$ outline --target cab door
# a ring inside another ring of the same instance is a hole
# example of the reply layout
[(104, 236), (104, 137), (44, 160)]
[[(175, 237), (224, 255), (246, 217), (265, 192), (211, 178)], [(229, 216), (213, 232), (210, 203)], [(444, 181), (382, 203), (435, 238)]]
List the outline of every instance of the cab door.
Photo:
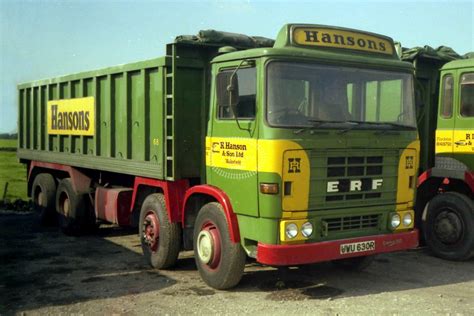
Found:
[[(213, 69), (214, 77), (210, 121), (206, 143), (206, 174), (208, 183), (221, 189), (229, 196), (235, 213), (253, 216), (258, 216), (257, 156), (257, 101), (259, 97), (257, 91), (257, 69), (254, 62), (238, 62), (234, 61), (217, 65)], [(233, 105), (228, 101), (232, 98)]]
[(454, 137), (453, 148), (453, 154), (459, 157), (465, 164), (470, 165), (466, 160), (467, 159), (466, 155), (470, 155), (470, 159), (474, 161), (474, 69), (467, 70), (463, 69), (458, 71), (458, 75), (459, 81), (457, 85), (457, 97), (458, 101), (456, 102), (454, 120), (453, 139)]
[(456, 78), (455, 76), (455, 72), (447, 72), (442, 74), (441, 83), (440, 96), (438, 120), (436, 132), (435, 152), (438, 154), (451, 155), (453, 152), (454, 138), (454, 133), (455, 117), (454, 113), (455, 95), (454, 91)]

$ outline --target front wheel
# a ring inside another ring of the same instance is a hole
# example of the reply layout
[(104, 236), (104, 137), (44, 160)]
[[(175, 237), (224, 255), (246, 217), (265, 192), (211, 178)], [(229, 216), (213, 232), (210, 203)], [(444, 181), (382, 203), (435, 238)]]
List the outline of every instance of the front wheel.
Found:
[(216, 289), (226, 289), (231, 288), (238, 284), (244, 271), (246, 255), (240, 244), (231, 242), (227, 221), (222, 207), (219, 203), (211, 202), (202, 207), (197, 217), (194, 229), (194, 251), (195, 259), (201, 278), (210, 286)]
[(423, 222), (423, 230), (426, 243), (433, 253), (439, 257), (450, 260), (468, 260), (474, 253), (474, 202), (468, 197), (462, 194), (455, 192), (447, 192), (449, 193), (440, 194), (434, 197), (429, 203), (426, 218)]
[(168, 217), (164, 195), (159, 193), (155, 193), (148, 196), (143, 202), (140, 213), (140, 224), (139, 231), (143, 253), (148, 263), (153, 267), (159, 269), (165, 269), (174, 266), (178, 257), (181, 245), (181, 228), (179, 223), (171, 223)]

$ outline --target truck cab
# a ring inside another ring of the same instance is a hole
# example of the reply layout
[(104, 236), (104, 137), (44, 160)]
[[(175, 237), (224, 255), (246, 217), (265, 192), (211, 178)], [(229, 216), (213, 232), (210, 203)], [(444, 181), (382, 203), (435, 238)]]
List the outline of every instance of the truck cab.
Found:
[(237, 218), (242, 245), (247, 255), (262, 263), (276, 266), (305, 264), (330, 260), (363, 258), (377, 253), (416, 247), (417, 231), (414, 227), (413, 203), (418, 165), (419, 145), (416, 129), (413, 84), (413, 65), (398, 60), (392, 40), (387, 37), (359, 31), (314, 25), (289, 24), (282, 28), (273, 47), (244, 50), (223, 54), (212, 60), (212, 85), (206, 141), (206, 183), (219, 188), (228, 196)]
[[(422, 152), (424, 161), (429, 162), (422, 168), (419, 180), (416, 207), (416, 211), (426, 244), (436, 256), (451, 260), (467, 260), (474, 255), (474, 141), (473, 137), (474, 129), (474, 59), (464, 59), (458, 55), (458, 60), (447, 61), (438, 56), (431, 54), (427, 56), (421, 52), (416, 60), (418, 81), (426, 83), (419, 85), (421, 91), (428, 84), (437, 86), (436, 93), (426, 95), (418, 116), (422, 124), (426, 125), (426, 118), (433, 115), (420, 115), (424, 113), (434, 113), (434, 133), (423, 133), (422, 140), (426, 143), (432, 143), (432, 149)], [(425, 68), (435, 70), (427, 72), (418, 70)], [(423, 73), (432, 73), (423, 79)]]

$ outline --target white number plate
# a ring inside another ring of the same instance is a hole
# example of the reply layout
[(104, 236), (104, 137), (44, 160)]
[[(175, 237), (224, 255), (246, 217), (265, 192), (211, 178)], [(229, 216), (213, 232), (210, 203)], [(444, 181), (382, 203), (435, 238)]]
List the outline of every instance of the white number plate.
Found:
[(376, 241), (373, 240), (369, 241), (359, 242), (353, 243), (341, 244), (340, 247), (340, 254), (346, 254), (362, 252), (371, 251), (375, 251), (375, 242)]

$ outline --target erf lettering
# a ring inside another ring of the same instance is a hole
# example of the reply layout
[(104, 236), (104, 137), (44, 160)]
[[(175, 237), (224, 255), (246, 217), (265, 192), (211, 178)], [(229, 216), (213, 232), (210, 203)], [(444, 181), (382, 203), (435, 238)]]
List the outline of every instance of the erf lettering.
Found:
[[(363, 184), (362, 180), (351, 180), (349, 183), (349, 190), (347, 190), (351, 192), (356, 191), (362, 191), (363, 189)], [(339, 186), (341, 181), (329, 181), (327, 184), (327, 192), (330, 193), (339, 192), (340, 190)], [(371, 182), (370, 189), (372, 190), (376, 190), (382, 186), (383, 184), (383, 179), (372, 179)]]

